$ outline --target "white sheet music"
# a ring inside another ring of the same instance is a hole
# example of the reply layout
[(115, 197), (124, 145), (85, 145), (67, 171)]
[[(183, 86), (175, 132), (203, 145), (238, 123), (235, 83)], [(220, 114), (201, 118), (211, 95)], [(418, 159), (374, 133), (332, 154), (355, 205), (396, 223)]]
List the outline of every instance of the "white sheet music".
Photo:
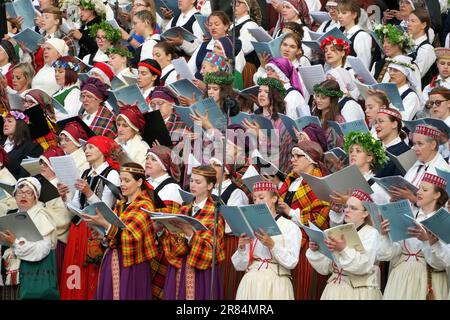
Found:
[(251, 35), (259, 42), (269, 42), (273, 40), (273, 39), (267, 32), (267, 31), (260, 26), (257, 28), (249, 28), (248, 30)]
[(189, 68), (188, 65), (183, 57), (180, 58), (172, 60), (172, 63), (178, 75), (180, 75), (181, 79), (185, 79), (192, 80), (194, 79), (194, 75), (193, 74)]
[(308, 90), (309, 94), (311, 95), (315, 94), (313, 89), (314, 85), (319, 84), (324, 81), (325, 81), (325, 74), (322, 65), (315, 65), (311, 66), (300, 67), (299, 72), (307, 90)]
[(75, 163), (74, 159), (70, 154), (65, 156), (55, 157), (50, 158), (50, 161), (59, 182), (68, 186), (71, 192), (76, 192), (75, 185), (76, 180), (80, 178), (80, 173)]
[(364, 82), (364, 84), (369, 85), (375, 84), (377, 83), (375, 79), (369, 71), (362, 62), (360, 58), (351, 56), (348, 56), (347, 59), (348, 62), (351, 66), (355, 74), (363, 78)]

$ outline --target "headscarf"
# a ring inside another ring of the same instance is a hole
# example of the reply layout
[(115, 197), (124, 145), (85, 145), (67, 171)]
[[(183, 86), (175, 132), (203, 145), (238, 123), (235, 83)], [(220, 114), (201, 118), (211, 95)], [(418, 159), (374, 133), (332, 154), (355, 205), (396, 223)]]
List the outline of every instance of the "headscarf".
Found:
[(120, 147), (115, 141), (108, 137), (104, 136), (94, 136), (87, 140), (86, 144), (91, 144), (97, 147), (104, 156), (107, 163), (111, 167), (115, 170), (118, 170), (120, 166), (118, 161), (112, 158), (119, 154)]
[(300, 81), (299, 76), (297, 71), (291, 62), (286, 58), (270, 58), (267, 64), (266, 63), (266, 68), (269, 67), (273, 69), (279, 76), (281, 81), (285, 83), (290, 83), (293, 88), (299, 90), (303, 94), (303, 89)]
[(147, 155), (151, 155), (155, 157), (159, 162), (162, 168), (167, 172), (168, 172), (171, 177), (177, 181), (181, 180), (180, 179), (179, 163), (174, 163), (173, 158), (177, 156), (175, 155), (170, 148), (161, 145), (157, 145), (149, 149)]
[(37, 104), (42, 108), (46, 116), (53, 121), (56, 121), (55, 114), (55, 112), (53, 106), (52, 98), (45, 92), (39, 89), (30, 89), (25, 95), (25, 97), (30, 97)]
[(81, 145), (79, 140), (81, 139), (87, 141), (89, 137), (87, 133), (84, 129), (78, 122), (74, 121), (67, 123), (64, 128), (64, 130), (62, 130), (60, 134), (64, 134), (65, 135), (78, 147), (82, 146)]
[(310, 140), (318, 143), (322, 148), (324, 152), (328, 151), (327, 139), (326, 138), (324, 130), (320, 126), (315, 123), (311, 123), (303, 128), (302, 132), (304, 132), (308, 136)]
[(292, 154), (305, 155), (311, 163), (316, 165), (324, 174), (328, 172), (324, 163), (324, 154), (321, 146), (317, 142), (311, 141), (299, 141), (292, 149)]
[(23, 178), (20, 178), (17, 182), (14, 189), (13, 195), (15, 196), (19, 186), (25, 185), (29, 187), (33, 192), (35, 196), (36, 200), (39, 199), (41, 191), (41, 183), (34, 177), (27, 177)]
[(81, 84), (81, 91), (87, 91), (91, 93), (103, 102), (107, 100), (109, 94), (106, 85), (100, 80), (96, 78), (90, 77), (88, 79), (84, 80)]
[(40, 157), (40, 159), (46, 163), (48, 167), (52, 168), (51, 164), (49, 160), (50, 158), (54, 157), (65, 156), (65, 154), (62, 148), (55, 146), (49, 146), (51, 147), (47, 148), (45, 152)]
[(142, 135), (144, 131), (145, 125), (145, 121), (144, 117), (139, 109), (136, 105), (125, 105), (120, 108), (120, 111), (117, 117), (117, 121), (120, 118), (124, 119), (125, 122), (135, 131), (141, 134)]

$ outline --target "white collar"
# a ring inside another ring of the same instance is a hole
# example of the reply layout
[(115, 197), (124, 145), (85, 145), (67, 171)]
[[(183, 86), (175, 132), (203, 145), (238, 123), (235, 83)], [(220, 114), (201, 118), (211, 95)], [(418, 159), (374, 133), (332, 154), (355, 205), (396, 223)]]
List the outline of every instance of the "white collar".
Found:
[(238, 25), (247, 20), (251, 18), (250, 17), (249, 15), (246, 15), (236, 20), (236, 25)]
[(408, 81), (406, 84), (400, 87), (398, 87), (398, 89), (400, 93), (401, 94), (409, 88), (410, 88), (410, 85)]
[[(222, 189), (221, 187), (222, 194), (224, 192), (226, 188), (232, 184), (232, 181), (230, 179), (226, 179), (228, 180), (222, 181)], [(218, 186), (214, 188), (215, 194), (218, 194)]]
[(373, 172), (370, 170), (364, 174), (363, 175), (366, 181), (367, 181), (373, 177), (375, 176)]
[[(106, 161), (104, 162), (99, 166), (95, 169), (96, 174), (99, 175), (109, 166), (107, 162)], [(93, 174), (94, 170), (94, 169), (92, 166), (91, 169), (88, 174), (88, 176), (91, 176)]]
[(401, 141), (400, 137), (397, 137), (394, 139), (389, 143), (385, 145), (384, 143), (383, 145), (386, 150), (387, 148), (397, 144), (400, 143), (401, 143), (402, 139)]
[(417, 212), (416, 220), (421, 221), (422, 221), (432, 216), (437, 212), (435, 211), (431, 212), (427, 214), (424, 213), (422, 209), (419, 209), (418, 214)]
[(361, 29), (361, 28), (357, 23), (355, 26), (351, 27), (348, 31), (344, 31), (344, 33), (348, 35), (352, 35)]
[(171, 177), (170, 176), (168, 173), (163, 174), (163, 175), (153, 179), (154, 178), (148, 177), (147, 180), (153, 187), (153, 184), (157, 184), (158, 185), (167, 179)]
[(194, 207), (198, 207), (201, 211), (205, 205), (208, 198), (208, 197), (206, 198), (202, 201), (200, 203), (196, 203), (194, 199), (192, 206), (194, 209)]
[(432, 163), (436, 161), (440, 155), (439, 152), (436, 152), (436, 154), (434, 158), (428, 162), (424, 163), (418, 160), (417, 161), (415, 165), (416, 166), (424, 165), (425, 167), (429, 167)]
[(424, 41), (428, 39), (428, 38), (427, 34), (424, 34), (424, 35), (414, 40), (415, 45), (417, 46), (423, 42)]
[(179, 15), (184, 19), (190, 18), (191, 16), (197, 12), (197, 11), (196, 7), (194, 7), (186, 13), (184, 13), (186, 14), (182, 13)]
[(163, 76), (165, 75), (172, 70), (174, 70), (174, 66), (171, 64), (168, 65), (162, 69), (161, 74)]

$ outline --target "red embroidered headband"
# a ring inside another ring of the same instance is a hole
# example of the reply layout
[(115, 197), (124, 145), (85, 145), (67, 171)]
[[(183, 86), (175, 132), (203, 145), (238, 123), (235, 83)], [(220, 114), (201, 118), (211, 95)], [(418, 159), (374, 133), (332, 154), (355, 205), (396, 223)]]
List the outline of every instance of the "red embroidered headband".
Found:
[(262, 181), (254, 183), (253, 188), (253, 192), (262, 191), (268, 191), (277, 192), (278, 190), (277, 186), (274, 183), (266, 181)]
[(372, 198), (368, 194), (361, 190), (357, 189), (353, 191), (351, 196), (356, 198), (360, 200), (361, 201), (369, 202), (373, 202)]
[(445, 190), (446, 189), (447, 181), (443, 178), (433, 174), (426, 172), (428, 173), (425, 173), (422, 179), (422, 182), (427, 182), (432, 184), (440, 188)]
[(383, 113), (391, 116), (400, 120), (402, 120), (402, 118), (401, 114), (397, 110), (391, 109), (390, 109), (383, 108), (379, 110), (378, 113)]
[(421, 124), (416, 126), (414, 133), (421, 134), (432, 138), (436, 140), (438, 140), (440, 136), (441, 132), (437, 129), (433, 127), (428, 125), (423, 125)]
[(159, 76), (161, 76), (161, 71), (152, 66), (151, 65), (144, 62), (139, 62), (137, 67), (142, 66), (147, 68), (154, 73)]

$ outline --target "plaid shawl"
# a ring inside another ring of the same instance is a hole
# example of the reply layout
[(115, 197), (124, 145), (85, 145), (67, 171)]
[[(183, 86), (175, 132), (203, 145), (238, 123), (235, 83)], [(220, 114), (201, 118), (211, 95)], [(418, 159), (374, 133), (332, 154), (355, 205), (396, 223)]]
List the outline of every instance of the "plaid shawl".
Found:
[[(291, 209), (300, 209), (300, 222), (305, 225), (310, 221), (320, 228), (324, 230), (329, 227), (329, 203), (318, 199), (307, 183), (303, 180), (300, 185), (293, 198), (291, 205)], [(285, 181), (279, 191), (280, 198), (284, 200), (288, 192), (290, 186), (298, 177), (298, 175), (292, 172), (287, 176)], [(317, 167), (312, 171), (311, 175), (320, 177), (324, 175)], [(308, 238), (302, 229), (302, 246), (306, 244)]]
[(175, 145), (180, 141), (182, 140), (185, 135), (187, 135), (187, 134), (189, 130), (186, 125), (181, 119), (179, 115), (174, 111), (173, 111), (166, 123), (166, 126), (172, 139), (173, 144)]
[[(117, 134), (117, 130), (115, 122), (116, 121), (115, 116), (107, 107), (101, 106), (98, 111), (90, 127), (96, 135), (102, 136), (106, 136), (112, 139), (115, 139)], [(84, 108), (83, 111), (84, 113)]]
[[(125, 208), (126, 200), (119, 200), (116, 205), (115, 212), (128, 228), (122, 230), (121, 237), (122, 262), (124, 267), (128, 267), (150, 260), (156, 256), (157, 252), (151, 218), (149, 214), (140, 209), (143, 208), (150, 211), (154, 211), (154, 205), (147, 191), (143, 190), (134, 201)], [(118, 227), (112, 226), (110, 231), (107, 236), (110, 241), (110, 245), (114, 242), (118, 231)]]
[[(208, 229), (208, 231), (199, 231), (195, 232), (188, 246), (184, 235), (175, 235), (170, 233), (166, 230), (162, 240), (163, 249), (170, 264), (179, 269), (181, 269), (183, 257), (187, 255), (187, 264), (197, 269), (204, 270), (211, 268), (212, 260), (212, 255), (214, 216), (215, 207), (212, 197), (209, 197), (206, 202), (202, 210), (196, 214), (195, 218), (201, 221)], [(216, 258), (217, 263), (221, 263), (225, 259), (224, 246), (224, 232), (225, 226), (223, 216), (219, 215), (217, 234), (217, 245)], [(190, 215), (192, 204), (181, 206), (180, 214)]]

